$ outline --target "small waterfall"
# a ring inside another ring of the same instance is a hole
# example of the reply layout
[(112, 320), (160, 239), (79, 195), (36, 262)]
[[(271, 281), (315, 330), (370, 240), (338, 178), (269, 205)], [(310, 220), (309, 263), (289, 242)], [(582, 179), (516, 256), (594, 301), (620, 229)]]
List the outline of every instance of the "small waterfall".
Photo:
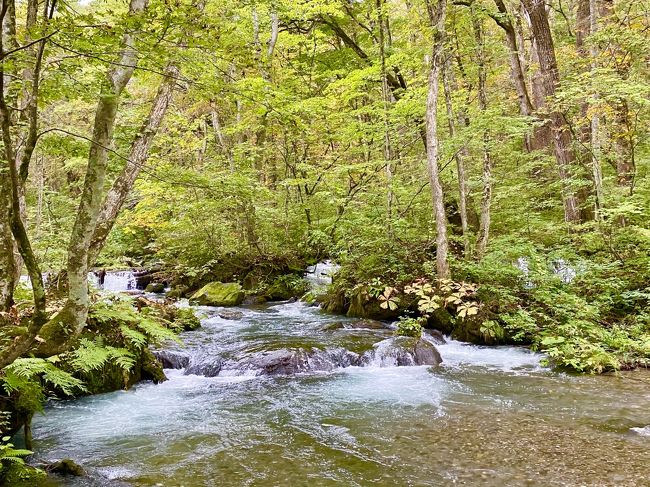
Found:
[(132, 271), (111, 271), (104, 274), (102, 283), (101, 272), (90, 272), (88, 277), (91, 284), (100, 289), (105, 291), (114, 292), (132, 291), (137, 289), (137, 284), (135, 276)]
[[(579, 270), (583, 272), (585, 267), (579, 265), (578, 269), (562, 258), (551, 260), (548, 266), (548, 270), (560, 278), (564, 284), (569, 284), (577, 277)], [(519, 257), (514, 265), (522, 272), (524, 280), (524, 287), (527, 289), (531, 289), (535, 287), (535, 285), (530, 279), (530, 265), (529, 260), (525, 257)]]
[(363, 365), (370, 367), (386, 367), (409, 366), (416, 365), (413, 355), (405, 348), (397, 345), (396, 337), (381, 341), (374, 346), (373, 349), (365, 353), (361, 360)]
[(330, 260), (320, 262), (313, 266), (309, 266), (306, 271), (305, 278), (310, 285), (312, 291), (318, 293), (326, 291), (328, 286), (331, 285), (333, 276), (337, 273), (340, 268), (339, 264), (335, 264)]

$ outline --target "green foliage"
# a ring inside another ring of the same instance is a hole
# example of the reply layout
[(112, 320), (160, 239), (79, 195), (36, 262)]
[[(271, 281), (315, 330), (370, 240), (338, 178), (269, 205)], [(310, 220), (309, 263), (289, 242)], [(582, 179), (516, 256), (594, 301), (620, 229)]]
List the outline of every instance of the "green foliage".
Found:
[(32, 454), (31, 450), (20, 449), (16, 449), (12, 443), (10, 443), (10, 437), (2, 437), (0, 441), (0, 479), (6, 478), (7, 472), (10, 468), (16, 469), (17, 466), (19, 471), (13, 475), (21, 475), (21, 467), (25, 466), (24, 458)]
[[(135, 361), (135, 354), (124, 348), (117, 348), (103, 344), (103, 340), (99, 337), (93, 341), (84, 338), (80, 340), (80, 345), (71, 352), (72, 356), (68, 363), (76, 370), (87, 373), (100, 369), (108, 363), (113, 363), (128, 372), (134, 365)], [(146, 336), (142, 335), (146, 343)]]
[[(450, 238), (452, 281), (435, 282), (436, 234), (420, 132), (426, 106), (432, 31), (424, 3), (395, 1), (386, 5), (391, 42), (381, 47), (375, 2), (226, 1), (201, 3), (151, 1), (144, 14), (129, 18), (126, 3), (96, 2), (74, 8), (58, 3), (54, 18), (38, 23), (39, 32), (50, 34), (41, 65), (46, 66), (37, 100), (39, 139), (25, 186), (27, 223), (41, 269), (58, 271), (65, 266), (68, 241), (85, 178), (89, 133), (99, 87), (105, 81), (106, 59), (96, 53), (118, 53), (123, 32), (134, 32), (140, 64), (121, 102), (107, 166), (106, 187), (119, 175), (159, 84), (161, 67), (174, 61), (183, 81), (150, 149), (144, 168), (98, 262), (102, 265), (137, 265), (155, 261), (177, 270), (188, 292), (214, 280), (250, 279), (246, 289), (281, 296), (302, 294), (296, 270), (284, 265), (267, 271), (265, 263), (310, 261), (333, 256), (343, 265), (328, 296), (341, 312), (354, 301), (390, 314), (407, 311), (436, 320), (436, 314), (450, 312), (456, 325), (467, 326), (485, 341), (526, 343), (547, 352), (553, 362), (579, 370), (596, 371), (645, 365), (650, 273), (650, 111), (647, 55), (648, 50), (646, 2), (617, 1), (578, 51), (575, 14), (550, 16), (560, 79), (556, 92), (530, 116), (523, 116), (510, 69), (510, 56), (493, 2), (480, 2), (470, 11), (465, 2), (447, 2), (448, 55), (456, 61), (445, 67), (453, 117), (438, 103), (439, 164)], [(116, 301), (97, 304), (91, 312), (92, 331), (84, 335), (78, 353), (97, 368), (116, 361), (123, 367), (149, 344), (174, 338), (171, 324)], [(567, 180), (560, 182), (552, 145), (532, 152), (525, 148), (554, 110), (565, 119), (576, 161), (566, 164)], [(493, 165), (489, 251), (478, 262), (474, 253), (486, 155)], [(457, 162), (463, 162), (468, 193), (468, 231), (463, 236), (459, 213)], [(578, 193), (583, 225), (566, 225), (562, 198), (569, 190)], [(7, 105), (21, 107), (20, 94), (31, 91), (28, 79), (8, 75)], [(578, 275), (570, 284), (548, 269), (558, 258), (571, 263)], [(7, 70), (27, 68), (28, 50), (3, 59)], [(15, 294), (18, 309), (29, 317), (30, 292), (22, 285)], [(482, 19), (485, 46), (472, 35), (472, 11)], [(486, 66), (486, 107), (477, 91), (481, 65)], [(8, 345), (25, 325), (17, 322), (13, 330), (3, 330), (2, 342)], [(24, 10), (18, 9), (19, 43), (25, 45)], [(270, 26), (275, 13), (282, 23), (274, 45)], [(526, 275), (515, 264), (523, 257), (529, 263)], [(530, 59), (530, 41), (517, 54)], [(595, 185), (602, 185), (602, 201), (595, 202)], [(591, 173), (597, 163), (602, 171), (602, 182)], [(524, 21), (521, 38), (532, 38)], [(530, 75), (537, 78), (539, 65), (531, 64)], [(386, 94), (384, 81), (395, 80)]]
[(399, 336), (405, 336), (419, 338), (421, 337), (423, 330), (422, 319), (401, 317), (397, 323), (397, 328), (395, 334)]
[(106, 330), (105, 335), (110, 338), (116, 343), (120, 343), (124, 339), (127, 350), (121, 348), (104, 351), (109, 358), (120, 358), (122, 362), (129, 350), (133, 352), (141, 349), (147, 344), (158, 345), (168, 340), (178, 341), (177, 334), (169, 322), (165, 320), (152, 308), (145, 308), (138, 313), (131, 299), (115, 298), (111, 300), (101, 301), (92, 306), (89, 316), (91, 320), (95, 321), (100, 329)]
[(32, 358), (21, 358), (17, 359), (11, 364), (4, 369), (4, 375), (2, 378), (3, 388), (8, 394), (25, 392), (36, 380), (42, 380), (44, 384), (62, 391), (67, 395), (73, 395), (74, 393), (84, 391), (84, 387), (82, 382), (71, 374), (62, 370), (55, 365), (59, 358), (57, 357), (52, 357), (48, 359)]

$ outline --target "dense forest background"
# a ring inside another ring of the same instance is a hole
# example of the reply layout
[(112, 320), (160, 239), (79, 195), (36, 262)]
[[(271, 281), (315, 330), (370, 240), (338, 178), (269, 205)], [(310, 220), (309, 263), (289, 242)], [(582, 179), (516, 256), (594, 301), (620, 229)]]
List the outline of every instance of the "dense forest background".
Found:
[[(542, 350), (559, 366), (597, 372), (647, 365), (650, 358), (650, 82), (650, 2), (634, 0), (483, 0), (231, 1), (151, 0), (72, 2), (57, 0), (2, 0), (0, 115), (2, 136), (0, 238), (0, 304), (3, 326), (0, 366), (5, 367), (5, 390), (13, 393), (38, 376), (69, 388), (80, 384), (57, 374), (51, 357), (72, 352), (94, 317), (110, 314), (103, 303), (93, 316), (94, 297), (85, 277), (91, 269), (157, 266), (180, 297), (211, 280), (239, 279), (252, 295), (269, 287), (258, 269), (290, 282), (306, 264), (330, 257), (342, 266), (328, 295), (319, 297), (328, 310), (402, 320), (404, 331), (430, 325), (467, 340), (483, 343), (521, 342)], [(119, 351), (104, 349), (101, 361), (126, 359)], [(81, 347), (97, 359), (101, 347), (86, 340)], [(18, 284), (19, 274), (29, 274), (30, 289)], [(150, 337), (166, 337), (150, 323)], [(127, 320), (124, 309), (111, 318)], [(123, 339), (140, 340), (123, 330)]]

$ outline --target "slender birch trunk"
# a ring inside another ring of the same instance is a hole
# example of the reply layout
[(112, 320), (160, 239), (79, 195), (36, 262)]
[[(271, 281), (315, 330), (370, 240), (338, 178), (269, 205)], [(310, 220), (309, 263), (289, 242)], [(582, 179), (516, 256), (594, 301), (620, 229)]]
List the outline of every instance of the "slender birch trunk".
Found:
[(438, 278), (448, 278), (450, 274), (448, 259), (448, 249), (447, 222), (444, 204), (444, 196), (439, 173), (440, 142), (438, 134), (437, 119), (437, 107), (439, 95), (439, 78), (444, 62), (444, 35), (446, 11), (447, 4), (446, 0), (427, 0), (428, 9), (431, 22), (434, 28), (431, 64), (428, 82), (428, 91), (426, 111), (426, 126), (427, 164), (429, 179), (432, 195), (433, 209), (436, 225), (437, 234), (436, 261)]
[[(491, 171), (492, 167), (491, 156), (489, 146), (489, 133), (486, 128), (483, 133), (483, 158), (482, 181), (482, 194), (480, 218), (480, 223), (476, 245), (476, 255), (479, 260), (484, 256), (488, 244), (491, 218), (492, 186), (492, 176)], [(483, 115), (487, 113), (487, 101), (485, 55), (483, 29), (482, 22), (472, 7), (472, 21), (474, 33), (477, 44), (478, 88), (478, 95), (479, 107)]]
[[(68, 249), (67, 274), (68, 282), (68, 298), (63, 308), (42, 328), (41, 335), (44, 341), (39, 348), (39, 354), (50, 355), (58, 353), (63, 350), (70, 336), (78, 335), (85, 326), (89, 307), (88, 274), (92, 240), (101, 210), (103, 188), (107, 165), (109, 146), (111, 145), (117, 110), (122, 93), (132, 76), (138, 61), (138, 54), (135, 47), (135, 38), (133, 30), (127, 30), (122, 39), (122, 47), (117, 59), (117, 63), (110, 68), (102, 85), (94, 121), (94, 126), (83, 189), (77, 215), (70, 238)], [(145, 10), (146, 0), (130, 0), (129, 16), (135, 18)]]
[(154, 138), (165, 116), (172, 98), (179, 71), (175, 64), (170, 64), (165, 70), (165, 78), (159, 88), (153, 102), (147, 118), (143, 124), (131, 146), (128, 159), (125, 166), (104, 198), (92, 238), (88, 256), (88, 267), (92, 266), (100, 252), (127, 198), (149, 155), (149, 151)]

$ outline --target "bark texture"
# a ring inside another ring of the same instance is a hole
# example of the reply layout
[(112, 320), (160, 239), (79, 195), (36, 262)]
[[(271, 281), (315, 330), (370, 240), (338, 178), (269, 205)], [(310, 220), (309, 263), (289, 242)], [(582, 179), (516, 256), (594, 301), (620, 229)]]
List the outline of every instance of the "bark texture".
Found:
[[(123, 34), (121, 50), (117, 57), (117, 62), (110, 68), (102, 85), (94, 120), (94, 125), (83, 189), (68, 248), (67, 272), (68, 282), (68, 298), (62, 310), (44, 326), (41, 335), (45, 341), (40, 348), (41, 353), (48, 355), (56, 354), (63, 349), (70, 335), (75, 336), (83, 330), (87, 317), (89, 305), (88, 282), (87, 278), (91, 243), (102, 205), (102, 196), (109, 150), (111, 143), (119, 101), (122, 93), (132, 76), (138, 60), (138, 55), (135, 45), (135, 31), (128, 30)], [(145, 0), (131, 0), (129, 14), (134, 20), (144, 11), (146, 4)]]
[[(548, 98), (554, 96), (559, 85), (560, 79), (552, 36), (545, 2), (541, 0), (521, 0), (528, 15), (531, 29), (533, 35), (539, 68), (539, 76), (536, 82), (539, 92), (538, 109), (544, 109)], [(575, 160), (570, 131), (561, 113), (553, 110), (546, 114), (547, 125), (552, 135), (554, 150), (560, 182), (562, 186), (562, 196), (565, 221), (571, 223), (580, 223), (580, 207), (578, 199), (572, 186), (572, 171)]]
[(437, 107), (439, 96), (439, 79), (444, 63), (444, 34), (446, 10), (447, 5), (446, 0), (428, 0), (427, 4), (431, 22), (434, 28), (434, 35), (430, 70), (428, 82), (428, 91), (426, 113), (427, 168), (432, 195), (433, 209), (436, 225), (437, 234), (436, 241), (436, 261), (438, 278), (448, 278), (450, 274), (449, 264), (447, 259), (448, 255), (447, 223), (444, 202), (444, 196), (439, 173), (440, 142), (438, 137), (437, 116)]

